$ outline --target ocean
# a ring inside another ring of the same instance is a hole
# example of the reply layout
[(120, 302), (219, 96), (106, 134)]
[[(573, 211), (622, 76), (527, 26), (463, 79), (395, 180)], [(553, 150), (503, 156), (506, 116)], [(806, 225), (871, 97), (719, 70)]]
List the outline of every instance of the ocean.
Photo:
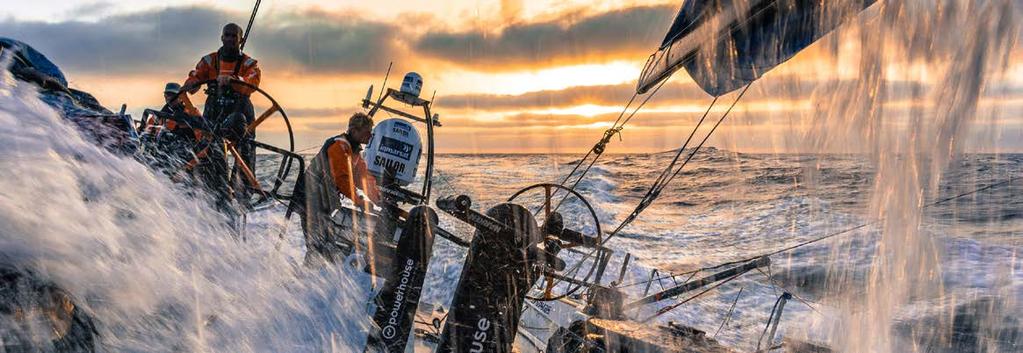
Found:
[[(636, 285), (626, 289), (636, 299), (642, 294), (653, 269), (679, 273), (763, 254), (863, 225), (869, 225), (808, 246), (774, 255), (768, 273), (752, 272), (658, 318), (662, 322), (683, 322), (710, 333), (716, 332), (741, 288), (743, 292), (728, 324), (722, 327), (716, 338), (752, 352), (778, 295), (788, 290), (798, 298), (786, 306), (780, 332), (821, 342), (842, 342), (845, 329), (842, 320), (861, 311), (880, 239), (877, 215), (871, 215), (871, 194), (875, 181), (871, 159), (860, 155), (746, 154), (711, 148), (700, 151), (657, 201), (607, 245), (621, 253), (630, 252), (645, 271), (631, 269), (623, 283)], [(1021, 191), (1023, 180), (1015, 180), (1023, 170), (1023, 154), (968, 154), (955, 161), (942, 177), (938, 192), (926, 196), (926, 204), (968, 194), (924, 209), (925, 216), (918, 226), (937, 254), (932, 272), (940, 284), (935, 292), (915, 294), (897, 314), (892, 336), (905, 340), (900, 345), (908, 352), (936, 336), (951, 337), (958, 331), (968, 343), (947, 345), (947, 351), (1014, 351), (1022, 349), (1018, 318), (1023, 312), (1023, 280)], [(441, 155), (437, 160), (440, 178), (434, 190), (440, 195), (467, 194), (483, 206), (502, 202), (519, 189), (538, 183), (560, 182), (582, 156), (576, 155), (504, 155)], [(605, 232), (615, 228), (634, 208), (676, 152), (644, 154), (604, 155), (576, 188), (595, 209)], [(441, 303), (450, 296), (447, 284), (455, 278), (462, 254), (442, 241), (440, 255), (431, 266), (426, 297)], [(675, 303), (672, 299), (633, 315), (643, 319), (656, 309)], [(649, 293), (673, 284), (670, 277), (653, 283)], [(589, 226), (589, 217), (576, 215), (573, 221), (581, 227)], [(970, 318), (982, 322), (971, 330)], [(682, 283), (688, 275), (673, 279)]]
[[(923, 196), (921, 218), (904, 226), (913, 229), (915, 243), (890, 243), (877, 219), (895, 219), (910, 211), (875, 206), (891, 196), (878, 186), (876, 160), (863, 155), (749, 154), (709, 148), (700, 152), (649, 209), (605, 245), (616, 251), (604, 283), (615, 280), (631, 299), (686, 281), (686, 277), (668, 275), (766, 253), (864, 224), (868, 225), (821, 242), (774, 255), (769, 269), (747, 273), (655, 319), (659, 323), (676, 322), (695, 327), (739, 350), (753, 351), (777, 297), (786, 291), (795, 295), (783, 314), (780, 335), (824, 342), (842, 350), (863, 328), (847, 323), (869, 321), (876, 312), (867, 309), (878, 298), (899, 298), (895, 311), (886, 312), (882, 331), (895, 351), (1020, 351), (1023, 338), (1020, 329), (1023, 276), (1020, 181), (1012, 180), (1023, 173), (1023, 154), (964, 154), (953, 161), (937, 180), (923, 172), (908, 176), (941, 182)], [(296, 217), (285, 221), (283, 203), (251, 214), (240, 233), (216, 210), (210, 197), (174, 183), (130, 157), (114, 154), (93, 144), (39, 100), (34, 87), (6, 78), (0, 86), (0, 247), (2, 263), (32, 272), (71, 293), (77, 304), (95, 318), (101, 351), (359, 352), (370, 324), (361, 290), (366, 276), (343, 268), (308, 269), (302, 264), (305, 248)], [(505, 201), (518, 190), (539, 183), (560, 182), (578, 161), (579, 155), (443, 155), (438, 155), (434, 196), (469, 194), (480, 211)], [(675, 152), (603, 156), (576, 188), (592, 207), (602, 229), (611, 230), (630, 213)], [(421, 306), (448, 307), (466, 251), (444, 239), (436, 241)], [(597, 227), (576, 198), (559, 207), (569, 227), (593, 233)], [(907, 255), (914, 273), (889, 275), (876, 270), (893, 246)], [(472, 232), (445, 215), (440, 224), (466, 240)], [(642, 319), (678, 300), (672, 299), (627, 314)], [(617, 269), (628, 252), (634, 261), (619, 280)], [(518, 199), (528, 207), (537, 207), (537, 194)], [(260, 170), (271, 170), (275, 161), (263, 158)], [(967, 195), (933, 206), (923, 205), (962, 194)], [(647, 282), (655, 268), (662, 279)], [(888, 286), (907, 289), (888, 293)]]
[[(617, 252), (605, 283), (616, 279), (624, 254), (630, 253), (633, 263), (620, 283), (632, 300), (684, 282), (690, 275), (666, 276), (757, 256), (830, 235), (835, 237), (772, 256), (769, 272), (751, 272), (657, 318), (660, 323), (677, 322), (692, 325), (739, 349), (753, 351), (778, 295), (788, 291), (797, 297), (786, 307), (779, 333), (816, 342), (843, 342), (844, 320), (862, 310), (880, 236), (877, 215), (871, 215), (871, 194), (875, 181), (871, 159), (863, 155), (813, 154), (747, 154), (712, 148), (703, 149), (640, 217), (606, 244)], [(926, 346), (938, 337), (961, 337), (961, 342), (935, 343), (928, 351), (1014, 351), (1021, 348), (1019, 315), (1023, 313), (1023, 236), (1023, 202), (1018, 196), (1023, 188), (1023, 154), (968, 154), (959, 157), (942, 177), (938, 192), (927, 196), (923, 212), (926, 216), (918, 227), (938, 251), (933, 271), (939, 278), (939, 290), (912, 297), (912, 303), (898, 312), (892, 334), (903, 348)], [(541, 183), (560, 183), (580, 160), (581, 154), (442, 154), (437, 157), (434, 196), (469, 195), (480, 212), (504, 201), (520, 190)], [(602, 157), (575, 188), (594, 209), (604, 233), (611, 231), (632, 212), (661, 171), (669, 164), (677, 151), (643, 154), (609, 154)], [(437, 240), (421, 304), (442, 307), (449, 305), (466, 250), (445, 240)], [(573, 196), (561, 208), (571, 228), (593, 230), (592, 219)], [(442, 226), (469, 241), (472, 230), (442, 212)], [(666, 300), (630, 314), (642, 319), (677, 300)], [(537, 208), (543, 200), (535, 189), (523, 205)], [(733, 315), (722, 326), (734, 301)], [(577, 171), (567, 185), (576, 181)]]

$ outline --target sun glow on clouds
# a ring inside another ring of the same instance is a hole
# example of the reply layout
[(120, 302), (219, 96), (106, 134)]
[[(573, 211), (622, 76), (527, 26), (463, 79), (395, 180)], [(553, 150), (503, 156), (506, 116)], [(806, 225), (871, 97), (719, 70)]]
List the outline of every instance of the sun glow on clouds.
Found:
[(544, 115), (571, 115), (587, 117), (592, 117), (604, 114), (617, 113), (621, 111), (620, 107), (605, 106), (592, 104), (585, 104), (571, 107), (552, 108), (541, 110), (532, 110), (527, 112), (531, 114)]
[(624, 61), (616, 61), (611, 63), (574, 65), (545, 69), (510, 72), (485, 72), (458, 70), (453, 70), (439, 79), (444, 82), (440, 85), (455, 94), (462, 93), (477, 93), (501, 95), (516, 95), (531, 92), (547, 90), (560, 90), (572, 87), (620, 84), (633, 81), (637, 78), (641, 70), (641, 63)]

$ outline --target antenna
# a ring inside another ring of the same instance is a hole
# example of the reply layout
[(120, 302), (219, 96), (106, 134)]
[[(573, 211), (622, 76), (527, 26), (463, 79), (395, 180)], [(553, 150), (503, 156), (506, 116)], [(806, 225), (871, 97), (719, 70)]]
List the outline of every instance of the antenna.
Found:
[(374, 88), (372, 84), (369, 88), (363, 101), (363, 108), (368, 108), (369, 104), (371, 103), (369, 99), (372, 99), (373, 88)]
[(379, 101), (382, 97), (383, 93), (386, 89), (386, 83), (389, 76), (389, 71), (390, 73), (393, 64), (393, 60), (391, 63), (390, 61), (386, 74), (385, 72), (385, 77), (378, 96), (377, 100)]
[(253, 24), (261, 2), (261, 0), (256, 0), (248, 23), (243, 35), (243, 37), (240, 48), (243, 50), (247, 42)]

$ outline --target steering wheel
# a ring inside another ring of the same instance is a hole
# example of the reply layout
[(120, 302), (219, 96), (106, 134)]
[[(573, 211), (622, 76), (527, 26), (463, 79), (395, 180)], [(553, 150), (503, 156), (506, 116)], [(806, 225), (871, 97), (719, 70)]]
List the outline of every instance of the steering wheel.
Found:
[[(512, 195), (507, 201), (521, 204), (531, 210), (545, 236), (543, 254), (548, 257), (542, 270), (543, 276), (536, 286), (543, 289), (540, 296), (527, 295), (528, 300), (547, 301), (559, 300), (575, 293), (589, 281), (596, 271), (599, 262), (595, 258), (574, 252), (577, 256), (567, 258), (561, 250), (582, 246), (589, 247), (602, 245), (602, 231), (600, 221), (590, 203), (577, 191), (559, 184), (543, 183), (523, 188)], [(564, 206), (579, 209), (580, 204), (584, 215), (583, 224), (573, 230), (574, 238), (562, 236), (564, 220), (558, 210)], [(564, 260), (565, 267), (559, 269), (553, 262), (560, 262), (555, 256)], [(564, 195), (556, 199), (555, 195)]]
[[(280, 199), (289, 199), (294, 195), (282, 195), (278, 192), (292, 169), (294, 160), (299, 159), (299, 169), (304, 169), (304, 164), (299, 155), (295, 154), (295, 140), (293, 128), (288, 115), (278, 102), (267, 92), (256, 86), (240, 80), (230, 79), (230, 86), (238, 85), (250, 89), (270, 102), (271, 106), (254, 116), (254, 120), (245, 127), (245, 134), (251, 134), (256, 131), (257, 127), (275, 115), (279, 115), (286, 127), (289, 139), (288, 149), (282, 149), (256, 140), (252, 141), (258, 147), (263, 148), (282, 155), (274, 181), (274, 185), (269, 193), (274, 197)], [(255, 179), (256, 175), (256, 166), (249, 166), (249, 171), (242, 171), (247, 175), (242, 175), (248, 180), (251, 187), (257, 188), (262, 191)], [(207, 86), (218, 81), (214, 79), (201, 82), (197, 86)], [(188, 90), (183, 87), (178, 96), (188, 94)], [(233, 155), (238, 151), (231, 151)], [(299, 170), (300, 176), (303, 171)]]
[[(277, 101), (268, 93), (257, 86), (248, 83), (240, 80), (230, 79), (230, 85), (239, 85), (251, 89), (271, 103), (271, 106), (256, 116), (254, 121), (246, 127), (248, 133), (254, 132), (256, 128), (272, 116), (276, 114), (280, 115), (286, 126), (289, 137), (289, 144), (288, 151), (293, 153), (295, 144), (294, 137), (294, 131), (287, 114)], [(198, 86), (209, 86), (209, 84), (218, 82), (214, 79), (199, 83)], [(178, 95), (187, 94), (187, 90), (183, 88)]]

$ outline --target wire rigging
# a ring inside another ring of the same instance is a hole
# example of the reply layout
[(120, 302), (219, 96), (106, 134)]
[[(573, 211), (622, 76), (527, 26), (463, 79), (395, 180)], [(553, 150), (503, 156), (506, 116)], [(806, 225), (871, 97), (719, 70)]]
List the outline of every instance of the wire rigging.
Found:
[[(668, 80), (664, 80), (628, 115), (623, 122), (622, 119), (635, 99), (638, 95), (634, 93), (625, 107), (611, 127), (606, 131), (601, 139), (577, 164), (559, 185), (563, 186), (586, 160), (592, 154), (594, 157), (587, 167), (580, 173), (569, 189), (573, 191), (583, 179), (605, 150), (612, 137), (616, 135), (620, 136), (621, 131), (624, 127), (638, 112), (663, 86)], [(559, 209), (561, 205), (570, 194), (567, 193), (558, 203), (554, 210)]]
[(737, 294), (727, 313), (725, 318), (721, 324), (712, 337), (712, 338), (716, 338), (717, 335), (722, 329), (730, 320), (739, 299), (745, 287), (741, 287)]
[[(661, 192), (681, 171), (685, 166), (699, 151), (744, 95), (753, 83), (747, 84), (707, 134), (672, 175), (665, 180), (665, 176), (671, 172), (693, 137), (713, 108), (719, 97), (715, 97), (711, 104), (704, 113), (696, 127), (694, 127), (689, 137), (677, 152), (672, 162), (663, 171), (636, 207), (616, 228), (600, 241), (601, 247), (615, 237), (622, 230), (634, 221), (648, 207), (658, 198)], [(592, 249), (583, 256), (582, 260), (578, 261), (565, 273), (574, 273), (588, 259), (596, 254), (597, 249)], [(663, 81), (657, 88), (659, 90), (663, 85)], [(651, 95), (657, 91), (656, 89)]]
[[(616, 236), (620, 231), (630, 224), (648, 207), (658, 198), (660, 194), (693, 158), (705, 144), (720, 125), (730, 113), (752, 84), (747, 84), (724, 113), (696, 147), (691, 151), (684, 162), (676, 170), (674, 167), (693, 136), (702, 123), (704, 118), (708, 115), (717, 99), (717, 96), (704, 114), (699, 123), (685, 143), (676, 154), (675, 158), (664, 171), (637, 206), (633, 212), (613, 231), (601, 242), (605, 243)], [(663, 177), (674, 169), (670, 177), (665, 178)]]

